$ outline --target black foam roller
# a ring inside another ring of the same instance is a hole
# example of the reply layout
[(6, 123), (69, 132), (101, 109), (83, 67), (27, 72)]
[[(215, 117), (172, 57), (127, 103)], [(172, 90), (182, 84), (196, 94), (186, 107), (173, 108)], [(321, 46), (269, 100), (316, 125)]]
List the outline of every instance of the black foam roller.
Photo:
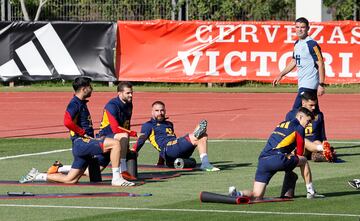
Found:
[(129, 152), (127, 155), (127, 168), (128, 173), (134, 177), (138, 178), (138, 170), (137, 161), (137, 157), (136, 153), (132, 152)]
[(236, 197), (214, 193), (204, 191), (200, 193), (200, 201), (203, 202), (219, 203), (234, 204), (247, 204), (250, 202), (250, 198), (248, 197)]
[(90, 182), (101, 182), (102, 180), (100, 168), (99, 162), (97, 158), (95, 157), (90, 157), (88, 160), (89, 165), (88, 168), (89, 172), (89, 176)]

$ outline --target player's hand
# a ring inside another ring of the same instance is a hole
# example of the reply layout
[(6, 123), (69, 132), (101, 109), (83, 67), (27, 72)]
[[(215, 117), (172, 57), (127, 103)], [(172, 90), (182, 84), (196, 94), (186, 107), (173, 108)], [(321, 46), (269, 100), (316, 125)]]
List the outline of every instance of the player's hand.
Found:
[(317, 91), (317, 95), (319, 96), (323, 96), (321, 95), (325, 94), (325, 88), (319, 85)]
[(272, 84), (274, 87), (279, 84), (282, 78), (282, 75), (280, 74), (273, 80)]

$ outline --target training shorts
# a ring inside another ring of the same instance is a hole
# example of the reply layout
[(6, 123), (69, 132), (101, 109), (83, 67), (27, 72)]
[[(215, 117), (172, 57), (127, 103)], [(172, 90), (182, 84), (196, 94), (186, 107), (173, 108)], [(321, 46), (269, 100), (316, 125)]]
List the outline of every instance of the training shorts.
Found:
[(280, 154), (266, 156), (264, 157), (260, 157), (258, 161), (258, 165), (255, 177), (255, 181), (264, 183), (268, 184), (270, 180), (275, 173), (279, 171), (287, 171), (285, 172), (292, 171), (297, 165), (299, 160), (297, 156), (292, 156), (289, 158), (284, 154)]
[(165, 157), (167, 161), (173, 161), (177, 158), (186, 158), (184, 159), (190, 158), (195, 149), (195, 147), (191, 142), (188, 134), (183, 137), (177, 138), (176, 140), (170, 141), (168, 143), (165, 149)]
[(94, 156), (99, 155), (103, 153), (103, 147), (104, 139), (102, 138), (93, 139), (87, 138), (81, 138), (79, 137), (73, 141), (72, 154), (73, 152), (74, 160), (72, 166), (72, 168), (77, 169), (85, 169), (88, 165), (88, 160)]
[[(96, 155), (97, 160), (98, 158), (99, 165), (105, 168), (106, 167), (107, 167), (110, 162), (110, 150), (109, 152), (101, 153), (103, 154)], [(105, 136), (101, 136), (101, 138), (105, 139), (106, 138), (110, 138), (114, 139), (114, 138), (116, 134), (112, 133), (113, 134), (109, 134)]]

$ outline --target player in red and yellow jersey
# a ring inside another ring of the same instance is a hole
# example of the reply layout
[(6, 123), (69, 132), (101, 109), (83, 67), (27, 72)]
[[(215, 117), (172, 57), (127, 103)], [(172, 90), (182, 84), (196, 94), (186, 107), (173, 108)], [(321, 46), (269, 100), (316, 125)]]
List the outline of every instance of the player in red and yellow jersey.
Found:
[(265, 193), (266, 188), (271, 178), (279, 171), (285, 171), (285, 173), (292, 173), (293, 169), (298, 166), (306, 184), (307, 192), (307, 198), (319, 198), (325, 196), (317, 194), (313, 187), (310, 167), (306, 157), (303, 156), (304, 144), (305, 127), (310, 123), (313, 118), (313, 114), (308, 109), (301, 107), (297, 113), (294, 120), (281, 122), (272, 133), (267, 142), (258, 159), (258, 164), (252, 191), (242, 191), (238, 192), (235, 187), (229, 187), (229, 194), (235, 196), (241, 196), (241, 195), (253, 197), (257, 199), (262, 199)]
[(31, 169), (27, 175), (22, 177), (19, 181), (21, 183), (36, 181), (45, 181), (65, 183), (76, 183), (84, 173), (84, 172), (88, 165), (88, 159), (94, 156), (106, 153), (110, 153), (109, 156), (112, 163), (112, 170), (113, 174), (112, 183), (113, 186), (131, 186), (135, 183), (129, 182), (121, 177), (120, 170), (120, 153), (121, 149), (118, 141), (114, 139), (106, 137), (95, 139), (90, 113), (87, 107), (88, 98), (90, 97), (92, 92), (91, 79), (84, 77), (77, 77), (73, 83), (73, 88), (76, 93), (68, 105), (65, 113), (64, 124), (70, 131), (72, 143), (72, 152), (74, 157), (74, 161), (68, 174), (56, 173), (51, 174), (41, 173), (35, 168)]
[(162, 101), (155, 101), (152, 105), (152, 118), (142, 125), (141, 132), (145, 135), (140, 137), (137, 142), (133, 147), (132, 151), (139, 152), (147, 138), (155, 149), (160, 152), (160, 156), (168, 162), (173, 162), (177, 158), (189, 158), (197, 147), (201, 161), (201, 169), (205, 171), (219, 171), (220, 169), (214, 166), (209, 162), (207, 152), (207, 136), (206, 132), (207, 128), (207, 120), (202, 120), (193, 132), (178, 138), (175, 134), (173, 123), (167, 120), (165, 105)]

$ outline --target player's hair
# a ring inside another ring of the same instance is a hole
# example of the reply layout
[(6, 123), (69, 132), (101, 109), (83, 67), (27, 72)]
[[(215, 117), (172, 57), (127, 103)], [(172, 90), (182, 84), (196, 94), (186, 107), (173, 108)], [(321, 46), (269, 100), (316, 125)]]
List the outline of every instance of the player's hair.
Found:
[(164, 102), (158, 100), (152, 103), (152, 107), (156, 105), (161, 105), (165, 107), (165, 106)]
[(298, 114), (300, 112), (310, 117), (311, 117), (312, 120), (314, 120), (314, 118), (315, 118), (313, 113), (311, 111), (304, 107), (300, 107), (298, 110)]
[(311, 100), (312, 101), (317, 101), (317, 97), (316, 93), (307, 91), (305, 91), (301, 93), (301, 99), (307, 101)]
[(297, 19), (296, 19), (295, 23), (298, 23), (296, 22), (301, 23), (305, 23), (308, 28), (309, 26), (309, 22), (305, 17), (301, 17)]
[(130, 88), (130, 90), (133, 86), (130, 82), (126, 81), (123, 81), (119, 83), (117, 87), (117, 92), (121, 92), (124, 91), (124, 88)]
[(92, 81), (90, 78), (86, 77), (77, 77), (73, 82), (72, 86), (75, 92), (78, 92), (81, 88), (86, 87), (91, 85), (91, 81)]

